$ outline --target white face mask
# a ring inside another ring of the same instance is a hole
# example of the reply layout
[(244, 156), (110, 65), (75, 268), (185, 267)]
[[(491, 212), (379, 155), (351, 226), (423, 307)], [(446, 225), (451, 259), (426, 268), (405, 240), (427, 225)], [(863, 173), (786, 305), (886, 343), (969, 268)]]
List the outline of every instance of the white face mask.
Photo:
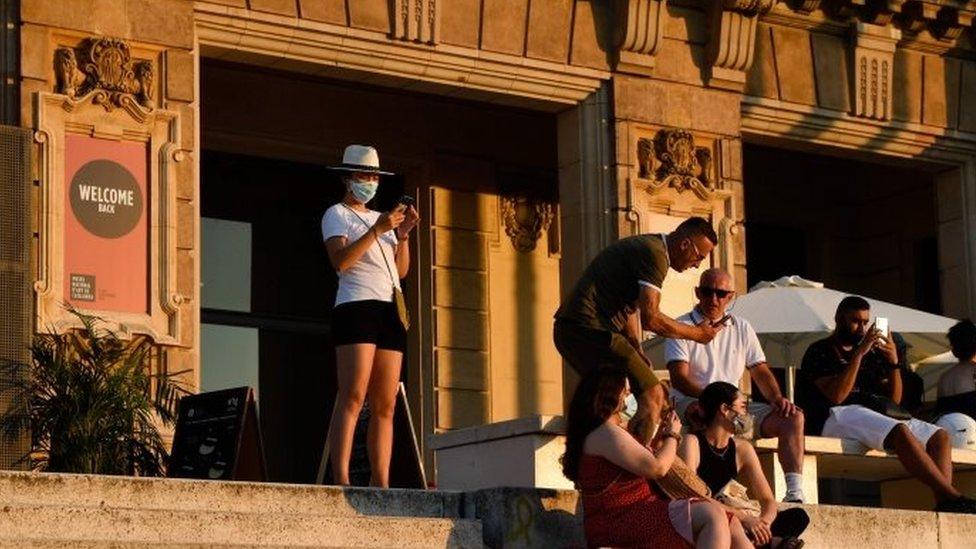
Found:
[(354, 198), (358, 201), (364, 204), (368, 202), (374, 198), (378, 189), (378, 182), (373, 181), (366, 179), (361, 179), (354, 176), (349, 178), (348, 187)]
[(619, 414), (622, 421), (626, 422), (633, 418), (637, 410), (637, 402), (636, 398), (632, 393), (624, 399), (623, 407)]
[(742, 414), (737, 413), (731, 420), (735, 435), (739, 436), (751, 432), (754, 426), (754, 419), (752, 415), (748, 413)]

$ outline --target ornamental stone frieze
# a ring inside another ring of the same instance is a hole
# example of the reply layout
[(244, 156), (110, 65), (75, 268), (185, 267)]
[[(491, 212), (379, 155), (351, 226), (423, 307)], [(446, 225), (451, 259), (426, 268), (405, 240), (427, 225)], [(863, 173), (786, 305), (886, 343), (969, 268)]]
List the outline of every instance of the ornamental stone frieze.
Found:
[[(976, 10), (976, 0), (824, 0), (824, 8), (834, 16), (853, 17), (862, 22), (870, 25), (885, 26), (893, 24), (905, 33), (916, 34), (927, 29), (933, 37), (942, 42), (954, 44), (964, 29), (971, 27)], [(805, 4), (814, 0), (799, 0)]]
[(153, 106), (154, 72), (153, 62), (146, 60), (133, 60), (127, 42), (112, 38), (88, 38), (77, 47), (60, 47), (55, 51), (54, 62), (56, 81), (55, 92), (75, 99), (94, 93), (92, 101), (110, 111), (117, 107), (130, 107), (135, 103), (150, 110)]
[(433, 0), (394, 0), (393, 12), (394, 24), (394, 37), (401, 40), (418, 42), (432, 45), (439, 43), (439, 31), (440, 21), (439, 4), (443, 1)]
[(709, 148), (696, 145), (692, 134), (686, 130), (674, 129), (661, 129), (652, 137), (641, 137), (637, 139), (637, 178), (649, 181), (648, 192), (655, 193), (666, 188), (673, 188), (679, 193), (689, 190), (703, 200), (709, 200), (715, 189), (712, 173), (712, 154)]
[(541, 200), (524, 196), (501, 196), (500, 201), (502, 221), (506, 235), (510, 238), (515, 249), (520, 252), (527, 253), (531, 252), (535, 249), (542, 234), (548, 230), (555, 216), (555, 206), (551, 203)]
[(878, 120), (890, 120), (892, 109), (892, 93), (895, 45), (901, 37), (901, 32), (894, 27), (856, 23), (852, 25), (853, 43), (853, 61), (852, 96), (853, 114), (860, 117)]
[(708, 43), (708, 55), (709, 65), (708, 86), (739, 91), (744, 89), (746, 72), (752, 64), (755, 49), (757, 24), (760, 16), (768, 12), (775, 5), (777, 0), (712, 0), (710, 11), (710, 35)]
[(615, 67), (617, 71), (645, 75), (649, 75), (654, 67), (656, 55), (663, 37), (665, 8), (663, 0), (617, 0), (615, 5), (617, 22), (615, 29), (616, 58)]

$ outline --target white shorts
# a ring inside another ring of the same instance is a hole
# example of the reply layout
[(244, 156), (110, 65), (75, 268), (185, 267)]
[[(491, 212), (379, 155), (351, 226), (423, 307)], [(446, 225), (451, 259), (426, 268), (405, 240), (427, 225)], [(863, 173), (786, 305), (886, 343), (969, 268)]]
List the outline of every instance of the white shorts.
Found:
[(904, 421), (894, 419), (859, 405), (847, 405), (830, 408), (830, 417), (826, 420), (821, 436), (837, 438), (854, 439), (869, 448), (885, 452), (884, 442), (891, 430), (899, 424), (905, 424), (916, 439), (924, 445), (941, 428), (935, 425), (914, 418)]
[[(754, 425), (752, 432), (744, 433), (741, 438), (754, 439), (763, 438), (760, 433), (761, 427), (766, 418), (772, 413), (773, 409), (768, 403), (749, 402), (747, 412), (753, 417)], [(677, 410), (680, 418), (683, 424), (683, 429), (688, 430), (689, 422), (686, 415), (687, 408), (693, 403), (698, 401), (698, 398), (687, 396), (672, 389), (670, 395), (674, 397)]]

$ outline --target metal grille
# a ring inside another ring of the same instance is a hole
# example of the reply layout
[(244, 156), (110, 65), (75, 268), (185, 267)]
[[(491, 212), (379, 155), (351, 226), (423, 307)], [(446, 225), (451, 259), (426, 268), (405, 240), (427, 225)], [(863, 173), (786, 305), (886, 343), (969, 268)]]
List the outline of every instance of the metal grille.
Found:
[[(31, 331), (31, 278), (29, 266), (29, 251), (31, 239), (29, 222), (31, 185), (30, 173), (31, 131), (25, 128), (0, 126), (0, 360), (25, 363), (29, 360), (28, 348)], [(12, 440), (0, 436), (0, 468), (12, 468), (28, 449), (29, 437), (24, 433)], [(18, 381), (12, 377), (23, 374), (6, 368), (1, 370), (0, 389), (0, 414), (5, 414), (14, 406), (23, 405), (23, 396), (9, 388)]]

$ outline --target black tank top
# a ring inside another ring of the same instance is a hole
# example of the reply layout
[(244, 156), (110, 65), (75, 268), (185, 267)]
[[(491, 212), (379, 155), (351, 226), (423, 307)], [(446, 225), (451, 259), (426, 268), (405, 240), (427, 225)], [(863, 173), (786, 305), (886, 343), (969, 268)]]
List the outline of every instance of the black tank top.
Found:
[(734, 440), (730, 439), (727, 446), (723, 449), (716, 449), (712, 447), (703, 433), (694, 433), (699, 442), (700, 461), (697, 470), (698, 474), (714, 494), (720, 490), (732, 479), (737, 476), (736, 461), (736, 448)]

